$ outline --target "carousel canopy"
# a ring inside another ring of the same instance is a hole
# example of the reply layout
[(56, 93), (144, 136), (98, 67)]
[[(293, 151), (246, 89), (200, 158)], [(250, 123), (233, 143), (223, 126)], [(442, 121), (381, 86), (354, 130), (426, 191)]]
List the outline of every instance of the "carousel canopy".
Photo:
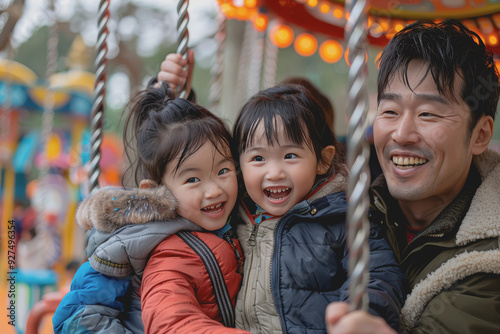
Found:
[[(367, 37), (370, 44), (384, 47), (396, 32), (418, 19), (427, 19), (437, 21), (449, 18), (461, 19), (462, 23), (479, 35), (487, 46), (496, 56), (500, 58), (500, 0), (401, 0), (397, 1), (375, 0), (368, 0), (368, 26), (369, 32)], [(344, 28), (346, 21), (345, 0), (291, 0), (287, 1), (269, 0), (219, 0), (220, 9), (227, 17), (242, 20), (252, 20), (257, 28), (263, 29), (270, 17), (281, 19), (283, 23), (292, 24), (312, 33), (319, 33), (337, 40), (342, 40), (344, 36)]]

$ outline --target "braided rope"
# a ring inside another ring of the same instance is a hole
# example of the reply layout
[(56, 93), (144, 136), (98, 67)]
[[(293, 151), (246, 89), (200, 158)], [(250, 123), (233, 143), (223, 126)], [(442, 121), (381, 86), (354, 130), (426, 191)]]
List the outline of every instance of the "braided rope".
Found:
[(257, 93), (260, 89), (260, 82), (263, 64), (264, 42), (264, 32), (258, 31), (254, 29), (250, 26), (253, 31), (251, 44), (252, 46), (250, 63), (248, 67), (248, 78), (247, 93), (247, 97), (250, 97)]
[(237, 79), (237, 87), (236, 91), (239, 96), (239, 104), (243, 104), (250, 97), (247, 95), (248, 79), (248, 64), (250, 63), (252, 46), (251, 43), (254, 30), (251, 22), (245, 22), (245, 28), (239, 61)]
[[(187, 58), (188, 50), (189, 33), (188, 28), (189, 16), (188, 12), (189, 0), (179, 0), (177, 8), (178, 17), (177, 28), (177, 53), (181, 55), (185, 60)], [(181, 85), (179, 86), (177, 92), (177, 96), (181, 98), (187, 98), (186, 86), (187, 82), (186, 81)]]
[(263, 78), (263, 87), (268, 88), (274, 86), (276, 83), (276, 76), (279, 50), (277, 46), (273, 43), (272, 43), (270, 38), (266, 38), (265, 51), (265, 58)]
[(366, 0), (351, 0), (345, 2), (350, 14), (346, 24), (345, 32), (351, 65), (348, 74), (348, 99), (347, 114), (349, 118), (349, 127), (347, 145), (347, 162), (350, 169), (350, 177), (347, 194), (349, 202), (348, 215), (348, 243), (349, 247), (350, 305), (352, 310), (366, 310), (369, 302), (366, 289), (369, 279), (369, 249), (368, 245), (369, 227), (368, 215), (369, 201), (368, 191), (370, 183), (370, 178), (368, 162), (369, 158), (369, 146), (365, 135), (366, 129), (368, 107), (367, 80), (367, 69), (365, 55), (366, 31), (367, 22), (366, 9)]
[(107, 38), (109, 34), (108, 26), (109, 16), (109, 0), (101, 0), (99, 5), (98, 14), (98, 36), (96, 48), (97, 54), (95, 62), (96, 70), (96, 75), (94, 91), (94, 101), (91, 114), (91, 152), (89, 186), (89, 191), (91, 192), (99, 188), (98, 180), (100, 175), (100, 166), (101, 152), (100, 148), (102, 143), (103, 133), (104, 107), (106, 90), (107, 72)]
[[(47, 47), (47, 64), (45, 76), (47, 84), (47, 89), (44, 104), (44, 112), (42, 118), (42, 122), (41, 139), (42, 147), (47, 148), (48, 141), (53, 131), (54, 106), (55, 102), (55, 94), (54, 89), (51, 88), (49, 80), (56, 71), (57, 67), (58, 53), (57, 46), (58, 48), (58, 34), (57, 19), (55, 9), (55, 0), (51, 0), (49, 3), (48, 14), (50, 17), (50, 21), (52, 24), (49, 30), (49, 35)], [(41, 179), (48, 173), (49, 165), (46, 158), (46, 154), (42, 154), (42, 162), (39, 179)]]
[(220, 102), (222, 94), (223, 73), (224, 61), (224, 55), (226, 36), (226, 23), (225, 16), (220, 12), (217, 17), (219, 23), (218, 28), (215, 34), (214, 38), (218, 44), (217, 49), (215, 56), (215, 60), (210, 72), (211, 78), (211, 82), (209, 96), (209, 105), (211, 106), (211, 110), (216, 114), (220, 106)]

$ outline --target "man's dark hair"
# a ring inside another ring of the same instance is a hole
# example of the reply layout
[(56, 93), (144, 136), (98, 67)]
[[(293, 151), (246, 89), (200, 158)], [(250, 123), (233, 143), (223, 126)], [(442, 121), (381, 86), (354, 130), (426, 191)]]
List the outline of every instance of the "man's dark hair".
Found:
[[(471, 109), (471, 116), (469, 124), (469, 136), (482, 115), (488, 115), (494, 119), (500, 92), (499, 85), (499, 76), (491, 52), (487, 49), (479, 36), (467, 28), (459, 21), (451, 19), (437, 24), (430, 21), (418, 21), (409, 25), (396, 34), (384, 49), (379, 62), (378, 89), (378, 97), (379, 101), (389, 83), (399, 74), (403, 83), (410, 89), (407, 73), (409, 63), (413, 60), (423, 60), (428, 66), (427, 72), (423, 79), (430, 73), (433, 78), (439, 92), (444, 96), (458, 101), (458, 93)], [(455, 73), (465, 80), (460, 92), (454, 92), (454, 85)]]

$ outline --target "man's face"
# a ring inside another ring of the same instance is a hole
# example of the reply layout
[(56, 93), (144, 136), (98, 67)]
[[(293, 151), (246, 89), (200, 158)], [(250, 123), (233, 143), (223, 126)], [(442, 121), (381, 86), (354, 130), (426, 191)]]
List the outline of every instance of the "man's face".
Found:
[(447, 204), (457, 196), (464, 184), (468, 174), (472, 158), (468, 129), (471, 110), (459, 95), (463, 80), (456, 74), (454, 92), (457, 102), (440, 94), (430, 73), (421, 81), (428, 68), (423, 61), (413, 60), (408, 66), (408, 77), (411, 89), (405, 86), (398, 73), (387, 87), (381, 96), (374, 125), (374, 143), (391, 195), (401, 203), (408, 202), (426, 201), (438, 205)]

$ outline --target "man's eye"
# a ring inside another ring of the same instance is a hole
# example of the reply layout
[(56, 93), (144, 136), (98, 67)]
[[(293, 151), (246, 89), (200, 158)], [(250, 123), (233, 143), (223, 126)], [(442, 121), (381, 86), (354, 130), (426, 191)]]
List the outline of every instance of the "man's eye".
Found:
[(425, 117), (434, 117), (438, 115), (436, 115), (428, 112), (424, 112), (420, 114), (420, 116)]
[(188, 179), (187, 179), (186, 183), (192, 183), (199, 182), (200, 180), (200, 179), (196, 177), (192, 177)]
[(383, 114), (390, 115), (396, 115), (397, 113), (395, 111), (391, 110), (387, 110), (383, 111)]
[(252, 158), (251, 161), (262, 162), (266, 160), (261, 156), (256, 156)]
[(297, 157), (297, 155), (293, 153), (289, 153), (285, 155), (285, 159), (293, 159)]
[(225, 168), (221, 169), (218, 173), (218, 175), (222, 175), (227, 173), (231, 170), (228, 168)]

